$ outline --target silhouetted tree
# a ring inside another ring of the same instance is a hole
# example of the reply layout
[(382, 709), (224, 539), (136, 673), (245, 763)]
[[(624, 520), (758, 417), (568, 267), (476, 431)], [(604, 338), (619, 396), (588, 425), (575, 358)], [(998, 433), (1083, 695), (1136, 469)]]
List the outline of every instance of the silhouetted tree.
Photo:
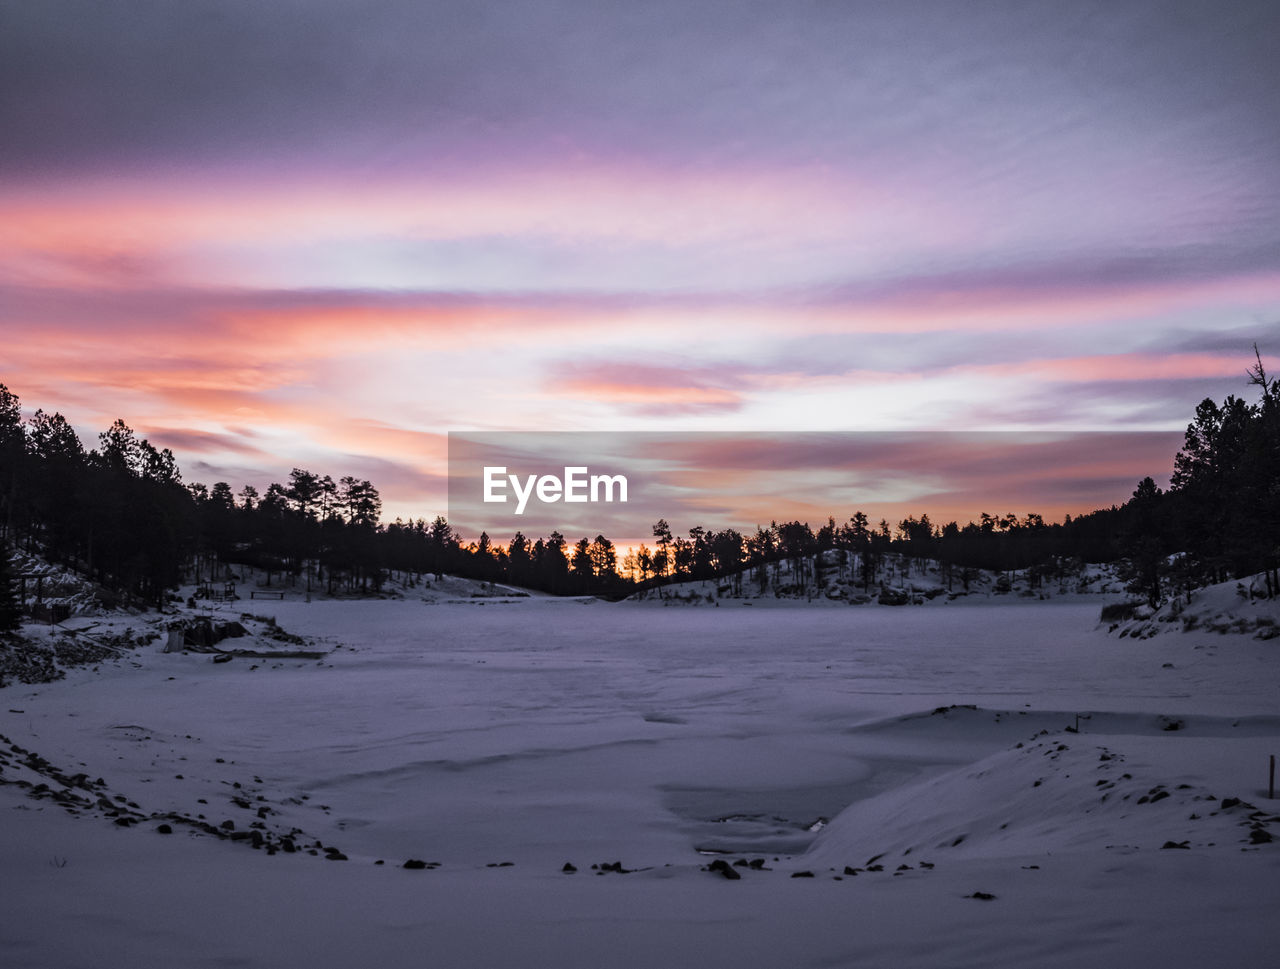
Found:
[(553, 531), (543, 546), (543, 553), (538, 563), (540, 571), (543, 575), (547, 590), (556, 593), (568, 592), (569, 561), (566, 552), (567, 544), (562, 533)]
[(664, 577), (672, 567), (671, 548), (673, 540), (672, 532), (666, 520), (660, 519), (653, 527), (652, 534), (657, 547), (652, 556), (652, 567), (656, 577), (660, 579)]
[(1151, 477), (1146, 477), (1138, 485), (1129, 504), (1131, 511), (1124, 541), (1129, 557), (1129, 565), (1126, 571), (1130, 591), (1143, 595), (1154, 609), (1161, 601), (1162, 562), (1165, 556), (1161, 539), (1162, 493)]
[(602, 589), (606, 590), (615, 586), (619, 578), (617, 570), (617, 554), (613, 543), (602, 535), (597, 535), (589, 550), (594, 575)]
[(589, 541), (584, 537), (575, 546), (571, 564), (572, 571), (578, 591), (585, 592), (590, 589), (594, 575), (594, 566)]
[(22, 619), (22, 605), (20, 601), (11, 563), (11, 551), (6, 542), (0, 541), (0, 634), (13, 632), (20, 626)]
[(0, 537), (7, 539), (12, 535), (18, 520), (25, 461), (26, 442), (22, 424), (19, 398), (10, 392), (4, 384), (0, 383)]
[(507, 550), (508, 560), (508, 575), (511, 582), (516, 585), (525, 586), (529, 585), (533, 578), (533, 562), (531, 552), (531, 547), (527, 539), (521, 532), (517, 531), (510, 542)]

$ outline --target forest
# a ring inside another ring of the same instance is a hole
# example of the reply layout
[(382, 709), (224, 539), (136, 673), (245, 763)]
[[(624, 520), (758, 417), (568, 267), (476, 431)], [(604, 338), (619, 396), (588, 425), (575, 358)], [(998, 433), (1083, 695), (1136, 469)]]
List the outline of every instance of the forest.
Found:
[(977, 521), (934, 523), (925, 512), (892, 524), (858, 512), (811, 527), (808, 523), (775, 520), (748, 533), (695, 526), (682, 536), (661, 519), (652, 528), (653, 541), (622, 556), (606, 536), (583, 537), (573, 545), (559, 531), (533, 540), (517, 532), (504, 547), (484, 533), (468, 542), (444, 519), (382, 522), (380, 494), (373, 482), (294, 468), (286, 482), (272, 483), (261, 493), (251, 485), (185, 483), (172, 451), (156, 448), (118, 419), (88, 451), (63, 415), (39, 410), (23, 421), (19, 397), (0, 383), (0, 605), (0, 629), (14, 627), (18, 614), (8, 547), (22, 547), (84, 573), (120, 603), (160, 609), (182, 581), (212, 586), (237, 565), (260, 569), (271, 582), (328, 594), (377, 594), (393, 580), (409, 586), (444, 573), (560, 594), (593, 594), (613, 599), (666, 583), (721, 577), (767, 582), (763, 564), (789, 560), (803, 583), (808, 562), (822, 562), (821, 551), (848, 551), (867, 590), (878, 584), (886, 554), (895, 553), (938, 560), (949, 579), (967, 583), (968, 570), (1026, 571), (1033, 584), (1080, 562), (1123, 562), (1131, 591), (1153, 603), (1209, 583), (1262, 572), (1268, 596), (1280, 595), (1280, 389), (1255, 348), (1256, 364), (1246, 371), (1253, 401), (1231, 395), (1219, 404), (1207, 398), (1195, 409), (1166, 491), (1146, 476), (1124, 503), (1051, 524), (1037, 514), (982, 514)]

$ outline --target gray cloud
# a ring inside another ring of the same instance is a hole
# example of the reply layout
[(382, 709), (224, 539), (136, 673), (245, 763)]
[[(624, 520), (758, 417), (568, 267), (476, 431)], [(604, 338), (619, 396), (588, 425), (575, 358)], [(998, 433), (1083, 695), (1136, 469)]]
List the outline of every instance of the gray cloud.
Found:
[(1240, 356), (1242, 373), (1247, 369), (1254, 344), (1264, 354), (1277, 352), (1280, 348), (1280, 318), (1263, 322), (1254, 322), (1217, 329), (1198, 331), (1173, 329), (1158, 338), (1158, 344), (1170, 352), (1197, 353), (1221, 353), (1234, 354)]
[(9, 171), (102, 165), (156, 167), (205, 159), (285, 165), (311, 153), (371, 166), (404, 159), (473, 165), (490, 149), (504, 147), (535, 155), (659, 156), (674, 163), (723, 165), (760, 157), (883, 169), (885, 161), (910, 169), (967, 171), (970, 189), (1031, 161), (1051, 180), (1086, 158), (1115, 160), (1113, 135), (1197, 152), (1200, 167), (1263, 154), (1277, 143), (1272, 97), (1279, 84), (1273, 46), (1280, 18), (1273, 4), (1138, 1), (1070, 4), (1000, 0), (955, 5), (913, 0), (896, 4), (713, 0), (628, 4), (565, 0), (480, 4), (462, 0), (183, 0), (110, 4), (87, 0), (8, 3), (0, 13), (0, 122), (7, 135), (0, 161)]
[(1014, 422), (1045, 425), (1090, 427), (1099, 426), (1184, 426), (1193, 418), (1196, 405), (1207, 397), (1219, 401), (1231, 394), (1240, 397), (1249, 396), (1242, 365), (1241, 377), (1144, 380), (1136, 374), (1134, 380), (1085, 381), (1077, 383), (1052, 382), (1026, 397), (1002, 403), (996, 407), (957, 401), (955, 411), (976, 425)]

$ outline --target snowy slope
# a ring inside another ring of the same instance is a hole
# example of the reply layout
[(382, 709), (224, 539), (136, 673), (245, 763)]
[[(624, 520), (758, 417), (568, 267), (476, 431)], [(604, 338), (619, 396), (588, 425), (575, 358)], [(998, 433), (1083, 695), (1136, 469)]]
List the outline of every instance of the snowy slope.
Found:
[(630, 600), (671, 604), (712, 605), (719, 601), (748, 601), (758, 605), (780, 600), (826, 605), (920, 605), (968, 599), (1007, 601), (1022, 599), (1044, 600), (1086, 596), (1110, 599), (1124, 594), (1124, 586), (1111, 565), (1064, 563), (1059, 573), (1034, 578), (1026, 569), (1001, 572), (945, 566), (936, 560), (922, 559), (895, 553), (884, 556), (875, 580), (868, 588), (861, 579), (859, 555), (830, 550), (796, 562), (787, 558), (716, 579), (676, 582), (634, 593)]
[(1132, 617), (1113, 624), (1112, 630), (1120, 637), (1147, 638), (1164, 633), (1198, 630), (1220, 634), (1228, 633), (1250, 635), (1260, 639), (1280, 638), (1280, 599), (1265, 598), (1265, 583), (1260, 575), (1225, 582), (1194, 590), (1188, 595), (1176, 595), (1164, 602), (1156, 610), (1140, 604)]

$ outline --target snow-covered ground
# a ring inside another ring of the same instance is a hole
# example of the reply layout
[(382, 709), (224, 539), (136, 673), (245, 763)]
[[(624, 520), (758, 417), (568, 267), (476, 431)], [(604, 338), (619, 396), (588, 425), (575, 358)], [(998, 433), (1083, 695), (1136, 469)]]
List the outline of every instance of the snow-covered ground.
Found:
[[(686, 609), (545, 598), (235, 603), (211, 608), (230, 619), (249, 608), (330, 651), (320, 659), (164, 653), (161, 640), (50, 684), (8, 686), (0, 700), (0, 965), (7, 967), (523, 967), (1142, 966), (1270, 965), (1280, 944), (1280, 842), (1280, 802), (1267, 800), (1267, 756), (1280, 753), (1280, 642), (1204, 631), (1123, 640), (1099, 623), (1099, 598), (935, 600), (928, 609), (811, 609), (802, 603)], [(739, 878), (704, 870), (717, 859)]]

